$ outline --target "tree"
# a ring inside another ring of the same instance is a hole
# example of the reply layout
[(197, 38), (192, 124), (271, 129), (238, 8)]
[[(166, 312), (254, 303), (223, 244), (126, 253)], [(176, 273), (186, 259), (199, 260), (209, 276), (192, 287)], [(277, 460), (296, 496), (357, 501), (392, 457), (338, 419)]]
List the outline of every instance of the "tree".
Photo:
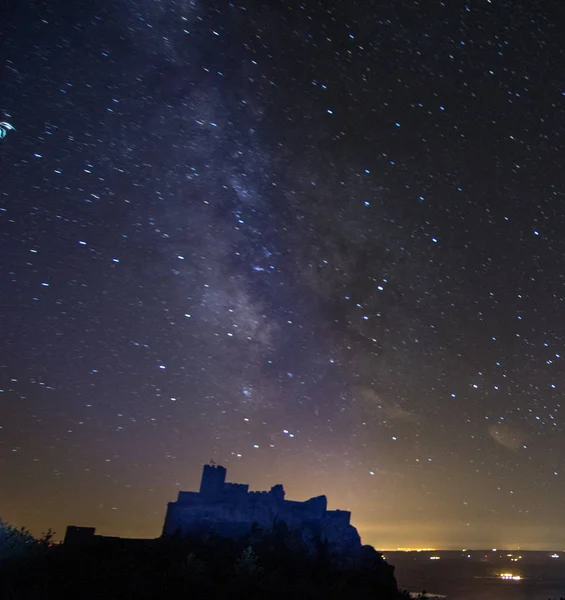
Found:
[(237, 573), (247, 575), (257, 575), (262, 574), (263, 570), (259, 563), (258, 557), (252, 547), (248, 546), (242, 553), (236, 562), (235, 569)]
[(8, 560), (29, 558), (35, 555), (39, 551), (44, 550), (52, 544), (53, 533), (50, 529), (45, 533), (43, 533), (41, 538), (36, 538), (24, 527), (17, 528), (7, 523), (0, 518), (0, 563)]

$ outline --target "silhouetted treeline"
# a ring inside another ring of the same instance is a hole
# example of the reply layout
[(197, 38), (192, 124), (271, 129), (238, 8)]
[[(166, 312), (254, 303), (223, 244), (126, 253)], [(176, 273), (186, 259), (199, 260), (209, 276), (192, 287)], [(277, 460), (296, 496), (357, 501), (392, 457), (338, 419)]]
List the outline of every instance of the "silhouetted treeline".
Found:
[(38, 600), (71, 597), (87, 600), (175, 598), (202, 600), (206, 599), (293, 600), (320, 598), (331, 600), (395, 600), (409, 597), (407, 593), (398, 591), (392, 568), (372, 548), (367, 548), (364, 557), (354, 566), (338, 567), (330, 561), (323, 545), (315, 558), (298, 548), (288, 548), (288, 541), (278, 532), (263, 534), (255, 533), (240, 540), (229, 540), (211, 535), (151, 540), (98, 540), (90, 544), (74, 546), (66, 545), (44, 546), (43, 551), (24, 557), (20, 556), (0, 563), (0, 598)]

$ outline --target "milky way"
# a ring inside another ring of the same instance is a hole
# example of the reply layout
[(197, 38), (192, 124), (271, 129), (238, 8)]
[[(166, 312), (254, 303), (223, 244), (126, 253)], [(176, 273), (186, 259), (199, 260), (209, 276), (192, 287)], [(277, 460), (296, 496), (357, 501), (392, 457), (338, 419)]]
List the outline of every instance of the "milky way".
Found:
[(181, 489), (195, 489), (202, 464), (211, 459), (228, 467), (228, 478), (261, 490), (282, 482), (290, 499), (327, 493), (331, 507), (349, 509), (364, 540), (377, 546), (555, 547), (563, 537), (564, 449), (561, 411), (564, 279), (562, 134), (565, 115), (565, 80), (558, 58), (562, 52), (561, 10), (525, 2), (464, 4), (401, 2), (313, 4), (120, 1), (108, 6), (101, 2), (53, 2), (15, 7), (6, 23), (0, 118), (17, 128), (1, 140), (0, 275), (2, 330), (0, 364), (0, 517), (36, 530), (85, 524), (111, 535), (159, 536), (166, 503)]

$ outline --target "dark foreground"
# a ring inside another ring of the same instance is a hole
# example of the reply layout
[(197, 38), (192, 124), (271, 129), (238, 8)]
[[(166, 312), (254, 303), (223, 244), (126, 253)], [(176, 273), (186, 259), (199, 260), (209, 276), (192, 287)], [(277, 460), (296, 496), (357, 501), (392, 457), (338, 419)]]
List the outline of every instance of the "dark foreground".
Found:
[(408, 597), (398, 591), (392, 568), (375, 552), (369, 552), (363, 564), (338, 568), (321, 554), (315, 560), (297, 551), (292, 551), (278, 543), (275, 538), (241, 542), (209, 538), (188, 540), (112, 540), (86, 545), (60, 545), (44, 548), (34, 555), (3, 562), (0, 568), (0, 598), (37, 600), (73, 597), (87, 600), (171, 598), (196, 599), (303, 599), (394, 600)]

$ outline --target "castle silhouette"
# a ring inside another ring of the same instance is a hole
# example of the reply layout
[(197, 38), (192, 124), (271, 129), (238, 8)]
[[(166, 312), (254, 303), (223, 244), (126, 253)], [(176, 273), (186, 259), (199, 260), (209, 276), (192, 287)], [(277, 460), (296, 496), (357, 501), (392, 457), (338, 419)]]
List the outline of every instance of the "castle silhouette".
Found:
[[(354, 559), (362, 550), (361, 540), (356, 528), (350, 524), (351, 512), (341, 510), (327, 510), (327, 496), (321, 495), (302, 502), (286, 500), (283, 485), (277, 484), (268, 491), (249, 491), (249, 484), (226, 482), (227, 469), (218, 465), (204, 465), (199, 492), (179, 491), (177, 501), (168, 503), (161, 537), (202, 533), (214, 533), (227, 538), (239, 538), (258, 528), (269, 533), (282, 524), (299, 539), (304, 546), (312, 551), (319, 542), (326, 544), (330, 555)], [(64, 543), (73, 544), (114, 539), (96, 535), (93, 527), (68, 526)]]
[(291, 529), (315, 528), (320, 530), (333, 529), (345, 530), (349, 528), (359, 537), (356, 530), (350, 524), (351, 512), (341, 510), (327, 510), (327, 499), (325, 495), (317, 496), (303, 502), (286, 500), (283, 486), (279, 484), (274, 486), (268, 491), (249, 491), (249, 484), (232, 483), (226, 482), (227, 470), (222, 466), (204, 464), (199, 492), (180, 491), (176, 502), (169, 502), (163, 529), (163, 535), (172, 535), (178, 532), (185, 533), (207, 530), (228, 536), (246, 534), (254, 525), (270, 531), (276, 522), (283, 522)]

